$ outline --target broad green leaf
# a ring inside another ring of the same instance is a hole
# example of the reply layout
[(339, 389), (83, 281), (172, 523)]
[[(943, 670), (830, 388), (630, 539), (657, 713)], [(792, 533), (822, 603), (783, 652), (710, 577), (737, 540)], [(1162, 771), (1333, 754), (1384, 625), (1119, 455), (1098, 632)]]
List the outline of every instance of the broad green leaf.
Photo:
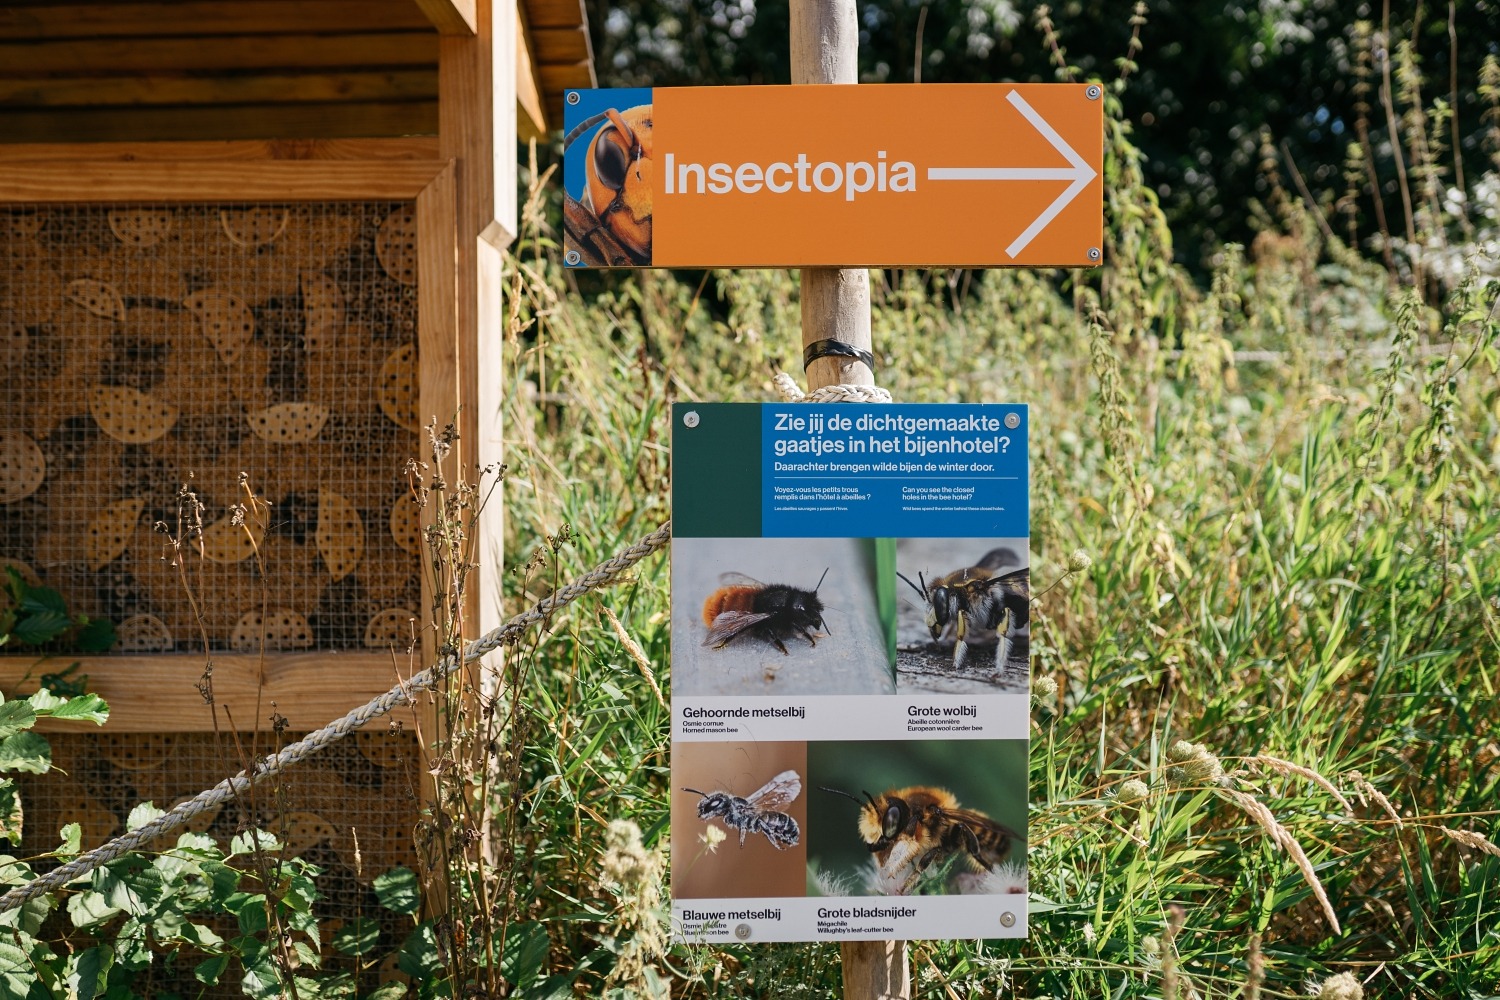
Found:
[(68, 699), (64, 696), (60, 696), (46, 687), (42, 687), (19, 703), (29, 704), (36, 714), (50, 714), (50, 710), (66, 704)]
[(134, 915), (145, 915), (160, 901), (166, 887), (161, 875), (152, 867), (138, 868), (134, 866), (139, 862), (134, 858), (128, 857), (122, 862), (116, 862), (95, 871), (92, 882), (93, 889), (102, 894), (107, 904), (122, 909)]
[(370, 953), (378, 946), (381, 927), (374, 921), (367, 918), (355, 918), (337, 931), (333, 937), (333, 946), (341, 953), (353, 956), (360, 956)]
[(66, 615), (66, 603), (60, 592), (52, 588), (27, 586), (17, 602), (22, 611), (33, 614), (51, 612)]
[(214, 838), (202, 833), (190, 831), (180, 835), (177, 842), (177, 848), (181, 851), (196, 853), (202, 853), (217, 857), (222, 855)]
[(40, 982), (26, 952), (11, 940), (0, 937), (0, 995), (21, 998), (29, 996), (33, 987)]
[(208, 926), (189, 922), (184, 929), (184, 937), (202, 949), (208, 951), (224, 948), (224, 939)]
[(55, 853), (64, 858), (75, 856), (81, 851), (81, 840), (82, 832), (81, 825), (75, 821), (63, 826), (60, 832), (61, 842)]
[(116, 642), (116, 633), (113, 625), (108, 619), (82, 619), (82, 625), (74, 639), (74, 644), (81, 653), (100, 653), (108, 651)]
[(36, 714), (32, 706), (25, 701), (11, 701), (0, 705), (0, 740), (33, 727), (36, 721)]
[(518, 990), (524, 991), (531, 987), (544, 969), (550, 947), (550, 942), (544, 926), (535, 920), (512, 925), (508, 930), (501, 962), (501, 973)]
[(441, 974), (442, 967), (438, 952), (436, 937), (431, 922), (425, 921), (416, 927), (404, 943), (398, 956), (398, 966), (402, 971), (419, 980), (430, 980)]
[(0, 839), (4, 839), (14, 846), (20, 844), (23, 834), (23, 821), (24, 817), (22, 805), (18, 790), (12, 780), (7, 778), (0, 778)]
[(29, 645), (41, 645), (50, 641), (69, 629), (73, 623), (64, 612), (41, 610), (19, 617), (9, 632), (14, 641)]
[(283, 847), (275, 836), (263, 830), (249, 830), (235, 836), (231, 841), (229, 851), (230, 856), (253, 854), (257, 851), (264, 852), (279, 852)]
[(67, 909), (73, 926), (83, 930), (107, 920), (121, 912), (121, 908), (111, 905), (101, 891), (89, 890), (70, 896), (67, 903)]
[[(45, 689), (41, 689), (28, 700), (39, 714), (63, 720), (87, 721), (102, 725), (109, 717), (108, 705), (96, 694), (90, 693), (66, 699), (59, 698)], [(37, 701), (44, 695), (54, 703), (45, 712)]]
[(230, 962), (230, 955), (226, 953), (212, 957), (198, 964), (194, 969), (194, 977), (198, 982), (210, 985), (216, 984), (220, 978), (227, 969)]
[(47, 772), (51, 766), (51, 747), (47, 740), (34, 732), (27, 731), (14, 734), (0, 741), (0, 771), (15, 770), (38, 774)]
[(399, 866), (377, 876), (374, 882), (374, 888), (381, 905), (394, 912), (408, 915), (417, 913), (420, 907), (421, 898), (419, 881), (415, 872), (405, 866)]
[(94, 1000), (107, 985), (108, 973), (113, 963), (113, 951), (97, 946), (88, 949), (79, 954), (74, 967), (77, 981), (76, 986), (76, 1000)]
[(268, 953), (263, 952), (253, 958), (248, 954), (243, 958), (244, 974), (241, 986), (246, 995), (266, 1000), (277, 1000), (284, 995), (277, 966)]
[(252, 935), (264, 932), (268, 926), (268, 917), (265, 904), (266, 898), (263, 894), (235, 894), (244, 896), (237, 906), (232, 906), (232, 911), (237, 914), (239, 928), (242, 934)]
[(367, 995), (368, 1000), (401, 1000), (408, 995), (408, 987), (402, 982), (389, 982), (383, 984)]
[(127, 831), (135, 831), (163, 815), (165, 811), (155, 806), (154, 802), (148, 801), (139, 804), (132, 809), (127, 820)]
[(529, 1000), (571, 1000), (575, 995), (572, 980), (566, 976), (555, 975), (547, 978), (526, 994)]

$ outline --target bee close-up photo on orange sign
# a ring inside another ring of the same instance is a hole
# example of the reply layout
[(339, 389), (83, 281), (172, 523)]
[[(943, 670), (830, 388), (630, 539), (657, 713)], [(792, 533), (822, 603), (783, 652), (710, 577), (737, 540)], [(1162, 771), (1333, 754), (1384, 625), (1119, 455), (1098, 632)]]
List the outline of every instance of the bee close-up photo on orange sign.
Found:
[(565, 180), (565, 261), (577, 267), (1028, 266), (1088, 267), (1102, 258), (1102, 88), (1093, 84), (985, 84), (858, 87), (705, 87), (570, 91), (566, 97)]

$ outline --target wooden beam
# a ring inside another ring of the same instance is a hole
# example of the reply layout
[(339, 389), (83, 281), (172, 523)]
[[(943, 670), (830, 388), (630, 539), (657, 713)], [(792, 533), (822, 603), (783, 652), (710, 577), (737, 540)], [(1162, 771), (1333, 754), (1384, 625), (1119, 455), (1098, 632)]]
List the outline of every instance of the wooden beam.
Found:
[(404, 162), (275, 161), (259, 163), (237, 162), (125, 162), (91, 161), (74, 163), (65, 172), (54, 165), (15, 164), (0, 172), (0, 202), (61, 202), (160, 201), (167, 199), (186, 202), (229, 201), (405, 200), (417, 197), (448, 165), (440, 162)]
[(544, 137), (548, 130), (547, 118), (543, 109), (543, 100), (530, 50), (530, 39), (518, 10), (516, 20), (516, 94), (518, 139), (527, 140)]
[(558, 27), (575, 29), (588, 23), (583, 0), (524, 0), (526, 22), (533, 29)]
[(224, 71), (275, 68), (385, 67), (430, 66), (436, 72), (438, 35), (428, 30), (384, 33), (243, 35), (193, 37), (52, 39), (0, 42), (0, 76), (23, 78), (45, 75), (74, 75), (132, 72), (160, 75), (174, 71)]
[(569, 64), (592, 61), (591, 43), (586, 28), (533, 28), (530, 33), (535, 60), (542, 64), (561, 63)]
[(254, 139), (312, 139), (424, 135), (436, 135), (439, 117), (437, 101), (430, 101), (216, 106), (0, 110), (0, 143), (119, 142)]
[[(212, 657), (215, 704), (230, 709), (237, 728), (267, 730), (273, 705), (298, 730), (317, 729), (383, 693), (427, 665), (411, 662), (409, 656), (361, 651), (266, 654), (264, 662), (255, 654), (216, 654)], [(30, 656), (0, 656), (0, 686), (10, 698), (35, 692), (40, 675), (80, 663), (79, 673), (88, 675), (88, 690), (99, 694), (110, 706), (109, 732), (213, 732), (213, 718), (195, 686), (204, 669), (205, 658), (198, 654), (163, 654), (151, 656), (82, 657), (71, 655), (40, 660)], [(39, 729), (78, 732), (78, 723), (46, 723)]]
[(407, 69), (401, 70), (322, 73), (262, 73), (220, 76), (162, 76), (138, 74), (60, 78), (0, 79), (0, 104), (38, 108), (220, 105), (392, 101), (434, 100), (438, 97), (436, 70)]
[(441, 34), (473, 36), (476, 32), (475, 0), (416, 0), (417, 5)]
[(63, 161), (69, 162), (102, 160), (126, 162), (151, 161), (368, 160), (438, 160), (438, 144), (435, 135), (399, 138), (304, 140), (251, 140), (183, 142), (0, 144), (0, 163)]
[(573, 64), (542, 64), (538, 66), (538, 74), (543, 87), (549, 98), (555, 97), (560, 100), (562, 91), (572, 88), (588, 88), (594, 86), (594, 78), (591, 65), (587, 62)]
[(0, 39), (139, 37), (257, 34), (282, 34), (304, 32), (339, 33), (348, 31), (431, 30), (432, 22), (409, 0), (260, 0), (253, 2), (214, 2), (210, 0), (193, 0), (189, 2), (119, 3), (14, 5), (0, 5)]

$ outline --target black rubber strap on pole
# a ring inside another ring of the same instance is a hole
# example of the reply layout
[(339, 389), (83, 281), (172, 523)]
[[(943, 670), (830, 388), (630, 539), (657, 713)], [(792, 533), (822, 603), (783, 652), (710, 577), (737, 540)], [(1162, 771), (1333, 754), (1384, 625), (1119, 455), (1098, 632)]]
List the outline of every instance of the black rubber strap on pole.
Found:
[(841, 341), (829, 339), (817, 341), (807, 346), (804, 351), (804, 371), (817, 359), (830, 356), (853, 358), (862, 362), (868, 367), (872, 374), (875, 372), (875, 360), (872, 353)]

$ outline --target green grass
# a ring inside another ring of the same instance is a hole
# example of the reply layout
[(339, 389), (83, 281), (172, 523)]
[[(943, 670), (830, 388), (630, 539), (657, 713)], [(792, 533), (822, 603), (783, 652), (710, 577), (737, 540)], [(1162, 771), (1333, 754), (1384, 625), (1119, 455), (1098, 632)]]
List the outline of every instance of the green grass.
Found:
[[(901, 400), (1023, 401), (1032, 405), (1032, 575), (1041, 596), (1033, 624), (1034, 725), (1030, 765), (1032, 930), (1029, 941), (914, 943), (915, 996), (1299, 997), (1337, 971), (1353, 973), (1369, 996), (1486, 997), (1500, 987), (1500, 607), (1500, 287), (1474, 278), (1454, 290), (1402, 288), (1284, 205), (1278, 237), (1246, 256), (1229, 247), (1207, 292), (1170, 264), (1170, 239), (1117, 124), (1109, 137), (1109, 254), (1099, 273), (876, 271), (873, 321), (881, 381)], [(771, 271), (584, 276), (571, 288), (547, 232), (533, 231), (512, 262), (506, 551), (517, 565), (566, 524), (570, 539), (529, 576), (510, 574), (516, 608), (638, 538), (668, 517), (667, 411), (672, 400), (772, 400), (775, 367), (792, 365), (800, 347), (795, 274)], [(823, 945), (661, 949), (662, 909), (642, 912), (640, 883), (604, 876), (606, 824), (625, 817), (642, 828), (647, 849), (666, 850), (668, 716), (647, 680), (669, 681), (666, 558), (652, 557), (626, 582), (565, 612), (535, 647), (521, 700), (530, 719), (513, 862), (526, 866), (516, 913), (548, 928), (551, 969), (578, 972), (579, 990), (649, 993), (670, 980), (674, 996), (830, 996), (839, 994), (838, 948)], [(1166, 759), (1177, 740), (1199, 743), (1223, 765), (1222, 784)], [(601, 613), (608, 607), (645, 655), (638, 663)], [(1272, 359), (1236, 364), (1232, 349), (1282, 352)], [(1132, 778), (1149, 787), (1145, 798), (1116, 797)], [(1081, 548), (1093, 565), (1069, 575), (1068, 558)]]

